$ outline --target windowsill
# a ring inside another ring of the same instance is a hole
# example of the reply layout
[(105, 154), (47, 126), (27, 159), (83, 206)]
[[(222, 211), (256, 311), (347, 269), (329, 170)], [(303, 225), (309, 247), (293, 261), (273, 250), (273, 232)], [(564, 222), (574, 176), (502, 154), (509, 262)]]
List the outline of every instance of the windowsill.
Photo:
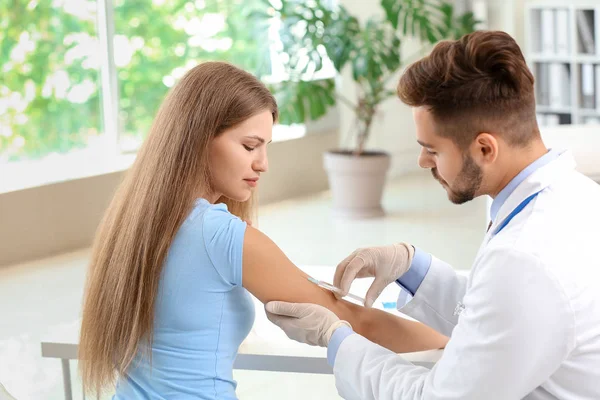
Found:
[[(131, 152), (116, 154), (110, 145), (99, 139), (93, 147), (74, 151), (63, 155), (55, 154), (40, 160), (0, 164), (0, 194), (68, 181), (113, 173), (127, 170), (135, 160), (136, 152)], [(273, 143), (284, 142), (301, 139), (306, 136), (339, 130), (340, 124), (340, 115), (338, 107), (332, 107), (323, 117), (315, 121), (308, 121), (304, 124), (282, 125), (275, 125), (273, 129)]]
[[(16, 162), (0, 165), (0, 194), (20, 190), (78, 179), (118, 172), (126, 170), (134, 163), (136, 152), (117, 154), (111, 155), (112, 151), (108, 150), (106, 146), (99, 145), (92, 148), (77, 150), (61, 155), (55, 154), (40, 160)], [(306, 135), (306, 125), (300, 125), (286, 126), (276, 125), (273, 130), (273, 143), (299, 139)]]
[(135, 153), (110, 155), (97, 149), (85, 149), (60, 155), (56, 154), (40, 160), (16, 162), (2, 165), (0, 176), (0, 194), (15, 191), (89, 177), (123, 171), (130, 167), (135, 159)]

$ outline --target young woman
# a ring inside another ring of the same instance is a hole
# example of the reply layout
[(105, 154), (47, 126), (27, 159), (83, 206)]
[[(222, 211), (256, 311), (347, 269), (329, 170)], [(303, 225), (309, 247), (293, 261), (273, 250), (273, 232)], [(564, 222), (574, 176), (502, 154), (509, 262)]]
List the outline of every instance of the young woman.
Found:
[(115, 399), (236, 399), (232, 367), (239, 346), (251, 329), (254, 319), (252, 294), (264, 303), (273, 300), (316, 303), (325, 306), (352, 325), (355, 331), (397, 352), (444, 347), (446, 339), (425, 326), (376, 310), (364, 308), (338, 299), (308, 281), (306, 274), (293, 265), (270, 239), (246, 223), (253, 213), (253, 195), (262, 173), (268, 170), (267, 149), (278, 113), (274, 98), (258, 79), (226, 63), (211, 62), (201, 64), (187, 73), (167, 96), (135, 161), (109, 207), (96, 236), (85, 295), (80, 341), (80, 366), (86, 392), (99, 392), (112, 388), (117, 381)]

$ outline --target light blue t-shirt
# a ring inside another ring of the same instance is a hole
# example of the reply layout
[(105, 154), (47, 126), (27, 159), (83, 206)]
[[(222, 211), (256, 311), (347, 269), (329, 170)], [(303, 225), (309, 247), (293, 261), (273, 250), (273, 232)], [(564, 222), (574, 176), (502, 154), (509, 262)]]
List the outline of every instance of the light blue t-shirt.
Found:
[(249, 333), (255, 319), (255, 312), (251, 296), (242, 286), (242, 252), (246, 223), (229, 213), (225, 204), (213, 205), (203, 199), (198, 199), (192, 211), (180, 228), (168, 252), (160, 282), (155, 311), (154, 334), (151, 364), (138, 353), (134, 364), (118, 383), (114, 399), (163, 399), (167, 400), (190, 399), (235, 399), (236, 384), (232, 376), (232, 367), (240, 344)]

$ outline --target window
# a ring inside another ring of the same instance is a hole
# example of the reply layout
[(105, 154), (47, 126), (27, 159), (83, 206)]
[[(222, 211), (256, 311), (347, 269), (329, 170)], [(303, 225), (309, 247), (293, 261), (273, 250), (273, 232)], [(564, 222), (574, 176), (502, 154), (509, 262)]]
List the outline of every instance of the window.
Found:
[(96, 31), (96, 1), (17, 1), (0, 1), (0, 163), (39, 158), (53, 154), (83, 149), (102, 139), (102, 128), (99, 86), (98, 39)]
[(258, 7), (264, 7), (261, 0), (210, 0), (182, 1), (160, 0), (114, 0), (114, 16), (115, 26), (114, 49), (119, 98), (119, 127), (121, 150), (135, 150), (143, 139), (162, 100), (171, 86), (190, 69), (202, 61), (213, 60), (229, 61), (259, 75), (263, 75), (270, 70), (269, 50), (267, 32), (248, 28), (245, 19), (247, 14)]
[[(159, 106), (170, 87), (188, 70), (202, 61), (212, 60), (228, 61), (260, 76), (277, 77), (277, 67), (272, 67), (274, 25), (248, 29), (248, 16), (255, 10), (264, 10), (268, 5), (262, 0), (15, 0), (0, 2), (0, 185), (0, 192), (99, 172), (119, 154), (135, 152), (146, 135)], [(303, 136), (303, 126), (274, 133), (274, 138)]]

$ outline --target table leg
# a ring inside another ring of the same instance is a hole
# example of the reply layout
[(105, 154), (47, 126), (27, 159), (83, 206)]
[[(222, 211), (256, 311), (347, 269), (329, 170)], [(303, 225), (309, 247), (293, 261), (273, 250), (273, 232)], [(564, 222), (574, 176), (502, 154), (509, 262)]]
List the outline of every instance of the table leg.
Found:
[(71, 379), (70, 368), (69, 360), (67, 359), (61, 359), (62, 364), (63, 380), (65, 396), (65, 400), (71, 400), (73, 399), (72, 394)]

